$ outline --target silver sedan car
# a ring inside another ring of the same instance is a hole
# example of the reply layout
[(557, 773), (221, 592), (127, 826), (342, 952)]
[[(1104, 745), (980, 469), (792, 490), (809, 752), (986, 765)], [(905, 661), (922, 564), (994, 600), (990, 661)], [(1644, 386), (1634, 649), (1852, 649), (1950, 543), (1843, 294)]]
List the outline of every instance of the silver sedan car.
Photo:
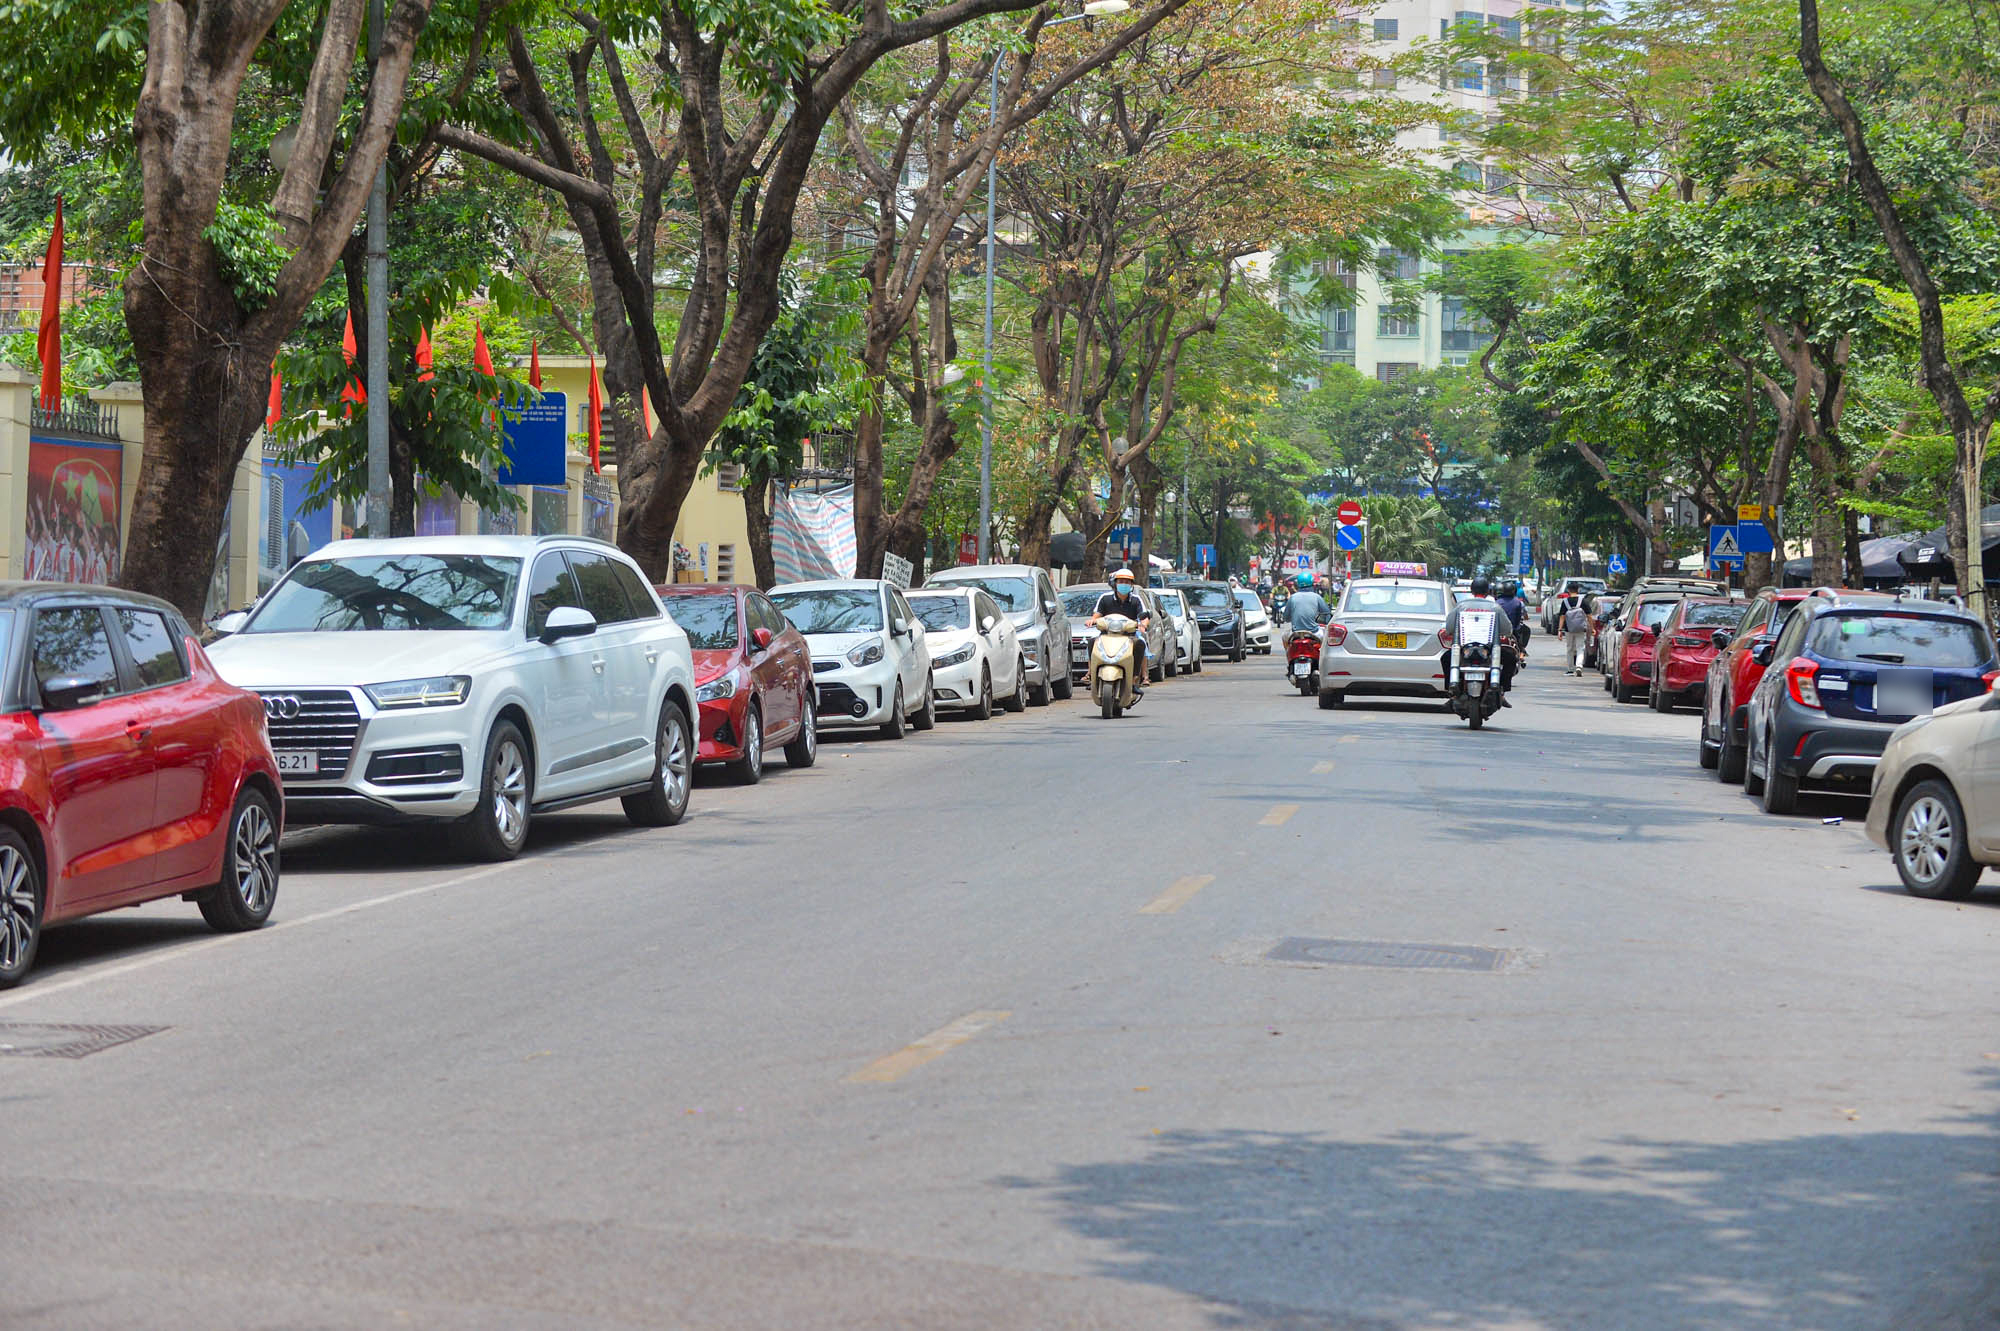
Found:
[(1453, 600), (1447, 588), (1440, 582), (1420, 578), (1390, 577), (1354, 580), (1344, 589), (1327, 630), (1321, 654), (1319, 706), (1331, 710), (1351, 696), (1442, 698), (1446, 693), (1441, 637)]

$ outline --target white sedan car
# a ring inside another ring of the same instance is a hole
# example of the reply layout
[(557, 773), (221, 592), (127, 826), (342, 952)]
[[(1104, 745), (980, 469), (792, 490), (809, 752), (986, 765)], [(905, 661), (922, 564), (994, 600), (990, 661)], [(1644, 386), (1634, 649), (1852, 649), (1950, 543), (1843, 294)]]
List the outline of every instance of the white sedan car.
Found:
[(1155, 598), (1171, 622), (1177, 641), (1179, 671), (1184, 674), (1201, 671), (1202, 660), (1200, 627), (1179, 588), (1154, 589)]
[(1413, 577), (1352, 580), (1344, 590), (1324, 635), (1321, 658), (1319, 702), (1322, 708), (1335, 708), (1351, 696), (1366, 695), (1439, 698), (1446, 694), (1441, 637), (1453, 600), (1443, 583)]
[(337, 541), (292, 567), (252, 611), (221, 616), (209, 655), (224, 679), (260, 694), (284, 783), (288, 823), (451, 823), (463, 849), (482, 858), (509, 859), (522, 850), (534, 814), (617, 796), (635, 824), (678, 823), (687, 808), (696, 749), (694, 684), (690, 646), (632, 560), (611, 545), (582, 538), (471, 536)]
[(1271, 620), (1262, 600), (1255, 591), (1249, 588), (1236, 588), (1234, 595), (1244, 617), (1245, 642), (1248, 649), (1259, 654), (1270, 654), (1273, 647), (1273, 634)]
[(1013, 622), (988, 593), (975, 588), (911, 590), (906, 596), (924, 630), (931, 657), (934, 694), (939, 710), (966, 711), (981, 721), (991, 717), (996, 698), (1010, 711), (1021, 712), (1026, 706), (1028, 692), (1026, 656)]
[(821, 728), (879, 726), (886, 738), (902, 738), (909, 728), (928, 731), (935, 723), (930, 656), (925, 637), (900, 587), (878, 579), (800, 582), (773, 588), (769, 598), (806, 639), (812, 654), (818, 719)]

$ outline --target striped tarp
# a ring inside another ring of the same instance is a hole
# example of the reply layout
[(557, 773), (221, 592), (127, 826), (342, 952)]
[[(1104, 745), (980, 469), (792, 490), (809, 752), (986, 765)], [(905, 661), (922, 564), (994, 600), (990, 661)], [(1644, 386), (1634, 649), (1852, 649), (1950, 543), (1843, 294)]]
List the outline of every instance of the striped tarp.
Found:
[(853, 485), (816, 493), (775, 487), (772, 517), (772, 552), (775, 575), (779, 583), (853, 577), (856, 558)]

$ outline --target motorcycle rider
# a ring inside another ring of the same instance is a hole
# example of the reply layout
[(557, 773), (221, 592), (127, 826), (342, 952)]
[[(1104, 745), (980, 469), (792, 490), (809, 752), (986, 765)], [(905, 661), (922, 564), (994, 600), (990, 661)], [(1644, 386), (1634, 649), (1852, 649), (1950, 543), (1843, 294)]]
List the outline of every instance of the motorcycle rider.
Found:
[(1129, 569), (1119, 568), (1110, 577), (1111, 590), (1101, 597), (1087, 622), (1089, 627), (1096, 627), (1100, 618), (1109, 615), (1122, 615), (1134, 621), (1139, 626), (1134, 638), (1133, 686), (1135, 698), (1145, 691), (1148, 676), (1146, 666), (1146, 632), (1150, 619), (1145, 603), (1137, 594), (1135, 576)]
[(1332, 608), (1315, 588), (1311, 574), (1301, 572), (1297, 577), (1297, 589), (1286, 602), (1291, 632), (1311, 632), (1331, 618)]
[[(1491, 597), (1491, 581), (1484, 575), (1475, 575), (1470, 584), (1471, 598), (1454, 606), (1448, 615), (1445, 628), (1453, 644), (1459, 641), (1460, 615), (1467, 611), (1483, 611), (1495, 614), (1496, 645), (1501, 650), (1501, 706), (1512, 707), (1508, 697), (1517, 665), (1517, 649), (1507, 626), (1512, 623), (1503, 605)], [(1441, 658), (1444, 669), (1449, 670), (1451, 653), (1448, 648)]]
[(1506, 613), (1510, 622), (1510, 632), (1520, 652), (1525, 656), (1527, 645), (1527, 635), (1526, 625), (1527, 603), (1521, 596), (1518, 581), (1509, 580), (1504, 586), (1496, 601)]

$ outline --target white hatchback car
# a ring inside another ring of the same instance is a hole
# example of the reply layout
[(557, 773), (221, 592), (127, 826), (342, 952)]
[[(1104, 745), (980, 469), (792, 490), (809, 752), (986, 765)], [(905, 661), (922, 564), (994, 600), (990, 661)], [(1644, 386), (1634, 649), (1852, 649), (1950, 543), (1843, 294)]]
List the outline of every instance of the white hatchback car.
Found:
[(810, 581), (774, 587), (769, 598), (807, 640), (812, 656), (820, 728), (880, 726), (885, 737), (901, 738), (909, 727), (925, 731), (935, 724), (930, 655), (925, 637), (901, 589), (880, 579)]
[(1272, 623), (1266, 607), (1256, 591), (1246, 587), (1235, 589), (1234, 596), (1244, 618), (1246, 645), (1250, 651), (1260, 654), (1270, 654), (1273, 648)]
[(1170, 620), (1175, 633), (1178, 652), (1178, 667), (1182, 674), (1200, 672), (1202, 664), (1201, 639), (1200, 627), (1179, 588), (1156, 589), (1152, 590), (1155, 598)]
[(967, 711), (982, 721), (991, 717), (996, 699), (1009, 711), (1022, 712), (1028, 703), (1028, 669), (1025, 652), (1013, 622), (989, 594), (977, 588), (938, 588), (909, 590), (906, 598), (924, 630), (931, 659), (934, 696), (939, 710)]
[(617, 796), (637, 825), (676, 824), (687, 810), (695, 752), (693, 675), (690, 646), (631, 559), (609, 544), (576, 537), (473, 536), (340, 541), (292, 567), (252, 610), (221, 617), (209, 656), (225, 680), (261, 694), (284, 784), (288, 823), (451, 823), (463, 849), (484, 859), (510, 859), (524, 847), (532, 815)]

